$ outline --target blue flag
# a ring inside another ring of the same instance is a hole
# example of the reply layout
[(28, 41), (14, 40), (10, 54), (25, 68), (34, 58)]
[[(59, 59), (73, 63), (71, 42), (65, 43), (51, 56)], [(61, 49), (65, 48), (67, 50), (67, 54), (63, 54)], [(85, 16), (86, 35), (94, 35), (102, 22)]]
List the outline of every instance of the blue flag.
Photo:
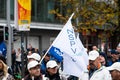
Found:
[(3, 42), (1, 42), (0, 45), (0, 54), (1, 54), (5, 57), (6, 57), (7, 47), (6, 49), (6, 44)]
[(57, 61), (58, 62), (62, 62), (63, 58), (62, 55), (64, 53), (60, 51), (60, 49), (53, 46), (52, 46), (50, 50), (49, 51), (51, 56), (53, 56)]

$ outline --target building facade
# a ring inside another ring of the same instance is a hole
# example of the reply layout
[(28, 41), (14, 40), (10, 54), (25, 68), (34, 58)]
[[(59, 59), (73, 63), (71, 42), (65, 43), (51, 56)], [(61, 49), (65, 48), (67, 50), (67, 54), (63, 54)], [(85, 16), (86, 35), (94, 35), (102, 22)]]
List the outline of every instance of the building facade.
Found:
[[(58, 19), (56, 15), (48, 13), (50, 12), (48, 11), (55, 9), (59, 9), (60, 12), (59, 13), (65, 14), (65, 10), (67, 9), (63, 8), (62, 9), (62, 5), (59, 1), (55, 0), (31, 0), (32, 4), (31, 5), (32, 10), (31, 11), (31, 19), (32, 23), (31, 21), (30, 31), (24, 32), (25, 36), (24, 34), (24, 46), (26, 49), (28, 45), (31, 44), (34, 48), (38, 48), (41, 51), (49, 47), (52, 42), (56, 37), (60, 31), (63, 27), (64, 25), (61, 20)], [(90, 48), (94, 45), (97, 45), (98, 47), (102, 46), (97, 44), (100, 44), (101, 42), (101, 40), (100, 40), (98, 35), (102, 35), (101, 34), (100, 32), (94, 33), (90, 32), (84, 33), (86, 32), (82, 32), (80, 37), (82, 41), (85, 46), (85, 47)], [(7, 0), (0, 0), (0, 39), (3, 40), (4, 40), (3, 37), (4, 36), (3, 31), (3, 27), (6, 27), (6, 13), (7, 9), (6, 8)], [(13, 43), (13, 47), (16, 49), (20, 47), (21, 47), (21, 36), (19, 31), (18, 34), (13, 37), (16, 39)], [(10, 4), (10, 14), (11, 22), (11, 26), (14, 27), (14, 0), (9, 0), (11, 1)]]
[[(28, 45), (31, 44), (34, 48), (38, 48), (40, 51), (45, 49), (49, 47), (51, 43), (55, 38), (58, 34), (62, 28), (63, 26), (59, 20), (55, 18), (57, 17), (56, 16), (52, 14), (49, 14), (49, 10), (57, 8), (60, 8), (60, 6), (59, 2), (57, 2), (53, 0), (31, 0), (32, 3), (31, 8), (32, 8), (31, 13), (31, 20), (32, 22), (30, 27), (30, 31), (24, 32), (25, 36), (24, 34), (24, 46), (26, 49)], [(3, 27), (6, 27), (6, 10), (7, 10), (6, 8), (7, 0), (0, 0), (0, 27), (1, 40), (3, 40), (3, 35), (4, 37), (3, 31)], [(14, 0), (11, 0), (10, 7), (10, 13), (11, 23), (11, 27), (14, 27)], [(21, 47), (21, 39), (20, 32), (17, 32), (19, 33), (15, 36), (14, 36), (16, 40), (13, 43), (13, 47), (16, 49), (20, 47)]]

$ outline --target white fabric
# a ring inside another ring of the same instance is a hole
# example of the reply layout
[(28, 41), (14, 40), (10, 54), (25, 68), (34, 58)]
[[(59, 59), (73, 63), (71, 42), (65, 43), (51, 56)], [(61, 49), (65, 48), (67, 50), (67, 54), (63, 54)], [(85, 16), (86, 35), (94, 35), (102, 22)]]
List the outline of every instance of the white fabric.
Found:
[(9, 76), (8, 72), (5, 77), (4, 76), (2, 80), (7, 80), (8, 75)]
[(83, 72), (87, 70), (87, 66), (86, 61), (89, 61), (87, 60), (89, 59), (85, 60), (84, 58), (84, 54), (85, 54), (80, 48), (81, 44), (78, 44), (77, 40), (75, 36), (74, 30), (71, 23), (71, 19), (73, 15), (72, 15), (68, 21), (65, 25), (62, 30), (54, 41), (52, 45), (53, 46), (59, 49), (60, 49), (61, 52), (63, 52), (63, 72), (67, 74), (73, 75), (79, 77)]
[(102, 67), (94, 72), (90, 79), (91, 80), (112, 80), (110, 72), (103, 66)]
[(89, 80), (89, 76), (88, 71), (87, 71), (83, 73), (82, 76), (79, 77), (79, 80)]
[(78, 45), (82, 53), (84, 53), (83, 58), (85, 61), (86, 65), (90, 64), (89, 63), (87, 51), (86, 49), (88, 49), (84, 47), (80, 39), (79, 38), (79, 33), (77, 36), (77, 43), (80, 45)]
[(21, 62), (21, 53), (20, 53), (16, 55), (16, 61)]

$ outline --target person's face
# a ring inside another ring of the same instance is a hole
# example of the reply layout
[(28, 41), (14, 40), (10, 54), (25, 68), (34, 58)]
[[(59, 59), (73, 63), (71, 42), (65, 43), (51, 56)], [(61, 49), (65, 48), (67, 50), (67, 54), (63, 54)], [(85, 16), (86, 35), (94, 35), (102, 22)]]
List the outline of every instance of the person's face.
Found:
[(51, 76), (52, 75), (53, 75), (57, 73), (58, 67), (57, 66), (53, 68), (48, 68), (47, 70)]
[(119, 54), (111, 54), (112, 60), (115, 61), (119, 59)]
[(29, 70), (29, 73), (33, 76), (40, 76), (40, 66), (38, 65), (34, 67)]
[(28, 55), (29, 57), (32, 53), (30, 50), (28, 53)]
[(48, 56), (46, 55), (44, 59), (45, 62), (48, 62), (50, 60), (50, 56)]
[(120, 80), (120, 71), (116, 70), (114, 70), (110, 72), (112, 77), (112, 80)]
[(99, 57), (94, 60), (89, 60), (89, 64), (91, 69), (93, 69), (98, 68), (98, 64), (100, 64), (100, 59), (99, 61), (100, 58)]
[(104, 65), (105, 65), (106, 61), (105, 63), (105, 58), (103, 56), (99, 56), (101, 64)]
[(1, 61), (0, 64), (0, 70), (3, 70), (3, 65)]

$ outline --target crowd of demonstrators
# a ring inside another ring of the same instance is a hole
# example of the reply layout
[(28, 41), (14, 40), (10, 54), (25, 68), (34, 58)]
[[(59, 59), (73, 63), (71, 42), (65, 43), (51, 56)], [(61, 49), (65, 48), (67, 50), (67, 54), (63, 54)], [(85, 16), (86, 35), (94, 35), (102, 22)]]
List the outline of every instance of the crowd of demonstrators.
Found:
[[(66, 74), (62, 73), (62, 65), (63, 67), (62, 60), (64, 60), (60, 57), (54, 57), (54, 55), (49, 52), (46, 55), (47, 50), (42, 51), (42, 53), (41, 54), (37, 48), (33, 48), (31, 44), (30, 43), (28, 48), (25, 56), (26, 56), (25, 61), (26, 59), (25, 75), (23, 79), (24, 80), (118, 80), (114, 78), (116, 77), (114, 76), (119, 76), (120, 74), (120, 68), (118, 68), (120, 63), (120, 44), (117, 46), (115, 50), (111, 50), (108, 54), (104, 51), (100, 51), (97, 47), (98, 46), (93, 46), (92, 49), (92, 51), (88, 51), (89, 60), (88, 71), (84, 72), (82, 76), (79, 77), (79, 78), (72, 75), (67, 75), (66, 77)], [(22, 68), (21, 61), (21, 50), (19, 47), (16, 52), (13, 48), (12, 53), (12, 68), (13, 72), (9, 69), (11, 68), (7, 68), (7, 73), (9, 73), (9, 75), (13, 75), (13, 73), (16, 73), (21, 71), (21, 66)], [(109, 69), (109, 67), (111, 68), (115, 68), (113, 69)], [(42, 62), (41, 59), (41, 58), (43, 58)], [(2, 61), (5, 63), (3, 59)], [(116, 65), (117, 67), (117, 68), (115, 67)], [(44, 55), (44, 59), (43, 57)], [(40, 62), (42, 63), (39, 63)]]

